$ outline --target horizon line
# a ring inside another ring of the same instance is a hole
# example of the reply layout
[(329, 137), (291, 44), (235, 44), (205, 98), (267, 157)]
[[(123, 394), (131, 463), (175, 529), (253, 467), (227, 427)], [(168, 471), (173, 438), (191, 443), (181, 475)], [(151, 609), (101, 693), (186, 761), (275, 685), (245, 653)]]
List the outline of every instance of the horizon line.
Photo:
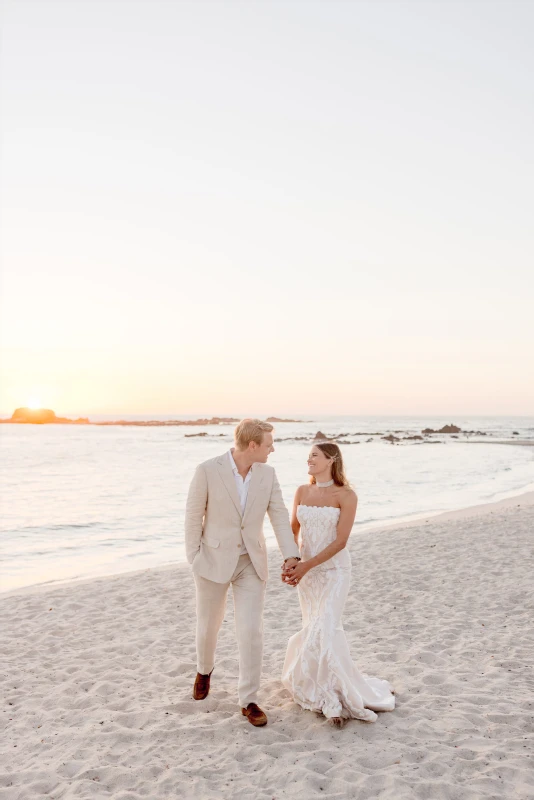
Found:
[[(270, 417), (286, 418), (315, 417), (325, 418), (334, 417), (412, 418), (455, 417), (487, 418), (514, 417), (534, 418), (534, 413), (501, 412), (480, 414), (467, 412), (421, 412), (403, 413), (391, 412), (387, 413), (353, 412), (283, 412), (264, 414), (259, 414), (252, 412), (245, 414), (186, 412), (127, 412), (109, 411), (75, 412), (71, 411), (59, 412), (53, 411), (58, 416), (72, 416), (76, 418), (87, 418), (91, 416), (113, 416), (117, 419), (122, 419), (128, 417), (156, 418), (161, 417), (204, 419), (221, 418), (243, 419), (252, 417), (262, 419)], [(10, 419), (14, 412), (0, 411), (0, 418), (6, 418)], [(315, 420), (300, 419), (296, 421), (306, 422)], [(34, 410), (35, 411), (46, 410), (44, 406)], [(26, 406), (20, 406), (17, 408), (29, 408)]]

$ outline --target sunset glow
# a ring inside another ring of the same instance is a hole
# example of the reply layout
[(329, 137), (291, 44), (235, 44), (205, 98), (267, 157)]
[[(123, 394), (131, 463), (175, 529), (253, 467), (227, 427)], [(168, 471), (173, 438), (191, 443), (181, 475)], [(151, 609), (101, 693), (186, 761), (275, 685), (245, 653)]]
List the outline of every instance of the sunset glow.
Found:
[(26, 399), (62, 414), (288, 415), (321, 414), (530, 414), (534, 405), (532, 302), (534, 277), (531, 223), (533, 118), (528, 105), (534, 62), (528, 35), (534, 21), (532, 4), (464, 3), (175, 3), (154, 0), (150, 3), (7, 3), (2, 22), (2, 296), (0, 312), (0, 416), (7, 416)]

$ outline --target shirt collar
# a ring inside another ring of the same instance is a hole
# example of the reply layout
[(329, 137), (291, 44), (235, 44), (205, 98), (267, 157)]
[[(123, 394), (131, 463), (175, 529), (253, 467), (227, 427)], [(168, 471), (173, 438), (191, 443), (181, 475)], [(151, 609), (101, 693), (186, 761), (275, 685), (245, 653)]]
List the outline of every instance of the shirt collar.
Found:
[[(228, 457), (229, 455), (230, 462), (234, 475), (241, 477), (238, 470), (237, 466), (235, 463), (232, 452), (232, 448), (228, 452)], [(252, 471), (254, 465), (252, 465), (248, 472), (246, 477), (244, 480), (246, 481), (250, 479)]]

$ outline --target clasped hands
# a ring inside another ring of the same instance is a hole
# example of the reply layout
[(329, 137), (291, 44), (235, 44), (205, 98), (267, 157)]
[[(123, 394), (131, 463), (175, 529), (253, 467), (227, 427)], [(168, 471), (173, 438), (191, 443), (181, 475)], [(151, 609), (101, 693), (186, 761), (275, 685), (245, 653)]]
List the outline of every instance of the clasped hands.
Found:
[(294, 558), (288, 558), (282, 565), (281, 580), (285, 583), (292, 586), (296, 586), (308, 571), (305, 563)]

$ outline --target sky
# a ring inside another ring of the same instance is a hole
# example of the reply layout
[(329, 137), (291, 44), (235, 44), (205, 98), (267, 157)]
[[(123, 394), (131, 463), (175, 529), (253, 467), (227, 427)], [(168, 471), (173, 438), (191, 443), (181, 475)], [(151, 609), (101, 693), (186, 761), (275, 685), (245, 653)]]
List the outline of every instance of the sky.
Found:
[(534, 3), (522, 2), (443, 2), (231, 1), (3, 0), (2, 11), (1, 96), (2, 115), (0, 413), (6, 417), (19, 405), (38, 404), (62, 414), (471, 414), (532, 414), (534, 409), (534, 233), (534, 49)]

